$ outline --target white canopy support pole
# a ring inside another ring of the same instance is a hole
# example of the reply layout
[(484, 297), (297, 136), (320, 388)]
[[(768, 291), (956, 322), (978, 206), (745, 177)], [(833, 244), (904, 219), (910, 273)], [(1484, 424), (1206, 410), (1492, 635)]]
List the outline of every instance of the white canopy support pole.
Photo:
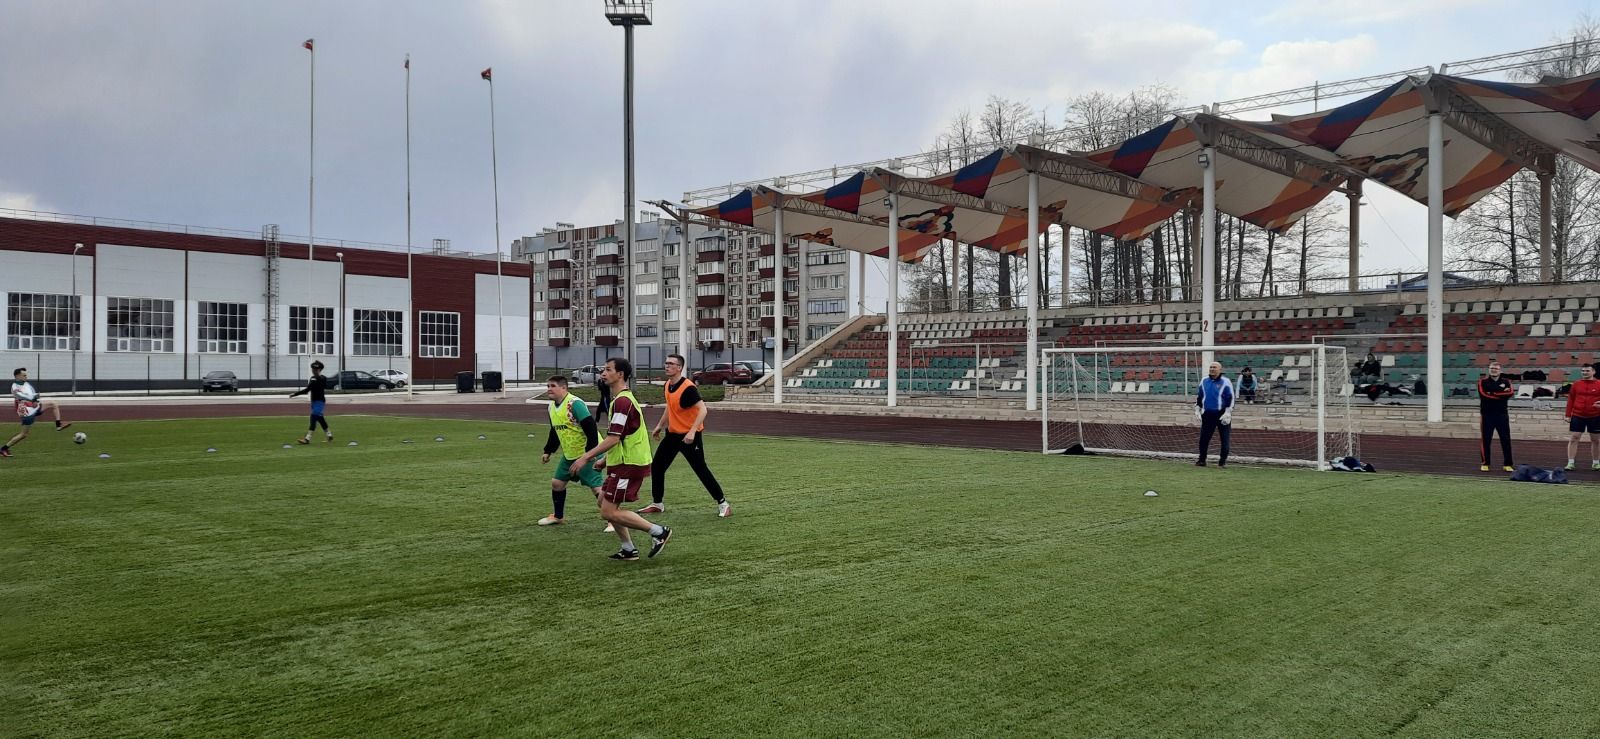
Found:
[(1071, 227), (1063, 221), (1059, 223), (1061, 230), (1062, 241), (1061, 246), (1061, 260), (1060, 299), (1056, 305), (1060, 308), (1070, 307), (1069, 293), (1070, 278), (1070, 233)]
[(797, 352), (809, 345), (809, 305), (808, 301), (809, 291), (808, 281), (809, 273), (807, 262), (808, 242), (802, 239), (797, 244), (798, 266), (798, 274), (797, 289), (798, 301), (797, 306), (799, 318)]
[[(1203, 197), (1200, 227), (1202, 250), (1201, 270), (1202, 302), (1202, 344), (1209, 347), (1215, 345), (1216, 246), (1215, 152), (1212, 147), (1205, 147), (1201, 154), (1200, 164), (1203, 171)], [(1202, 364), (1208, 366), (1213, 360), (1214, 352), (1207, 350), (1202, 353)]]
[(857, 267), (856, 271), (857, 281), (857, 311), (856, 313), (857, 317), (866, 315), (866, 303), (865, 299), (866, 291), (866, 252), (857, 252)]
[(679, 291), (678, 306), (679, 310), (678, 323), (679, 334), (677, 348), (677, 352), (684, 357), (689, 356), (691, 334), (689, 319), (691, 303), (689, 299), (690, 293), (688, 289), (691, 284), (689, 253), (691, 243), (687, 210), (679, 209), (681, 230), (679, 254)]
[(1039, 218), (1039, 174), (1031, 171), (1028, 176), (1027, 228), (1027, 276), (1029, 288), (1027, 297), (1026, 378), (1027, 385), (1026, 398), (1026, 411), (1038, 410), (1038, 327), (1039, 297), (1038, 278), (1040, 261), (1038, 228)]
[(952, 288), (950, 292), (952, 299), (951, 304), (946, 306), (946, 310), (951, 313), (958, 313), (962, 304), (960, 299), (961, 281), (961, 260), (960, 256), (961, 248), (959, 239), (952, 237), (949, 241), (949, 248), (952, 266)]
[(1200, 212), (1191, 206), (1187, 211), (1189, 219), (1190, 279), (1189, 301), (1197, 300), (1199, 291), (1203, 281), (1202, 272), (1203, 257), (1201, 253), (1201, 241)]
[(1539, 250), (1540, 282), (1549, 283), (1554, 281), (1552, 258), (1552, 214), (1551, 210), (1552, 198), (1552, 174), (1548, 172), (1538, 173), (1540, 206), (1540, 245)]
[(781, 405), (783, 394), (784, 307), (783, 272), (784, 233), (782, 199), (778, 197), (774, 211), (774, 320), (774, 365), (774, 405)]
[(1352, 293), (1359, 292), (1359, 273), (1360, 221), (1361, 180), (1352, 178), (1349, 182), (1348, 202), (1349, 216), (1348, 277), (1348, 290)]
[(888, 349), (888, 382), (887, 407), (897, 406), (898, 372), (898, 283), (899, 277), (898, 194), (891, 192), (888, 196), (889, 206), (888, 229), (889, 266), (888, 275), (888, 298), (887, 305), (889, 334)]
[(1428, 267), (1427, 290), (1427, 418), (1430, 423), (1442, 422), (1442, 400), (1445, 390), (1442, 385), (1443, 341), (1443, 253), (1444, 181), (1443, 122), (1441, 113), (1431, 112), (1428, 118)]

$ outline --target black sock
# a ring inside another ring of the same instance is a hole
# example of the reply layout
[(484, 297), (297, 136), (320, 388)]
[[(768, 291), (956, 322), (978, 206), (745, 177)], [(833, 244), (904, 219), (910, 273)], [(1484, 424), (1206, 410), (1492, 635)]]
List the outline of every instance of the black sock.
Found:
[(556, 518), (564, 518), (564, 508), (567, 490), (552, 488), (552, 493), (553, 513)]
[(9, 450), (9, 445), (0, 445), (0, 451), (4, 451)]
[(56, 427), (59, 428), (62, 426), (62, 421), (58, 420), (54, 421)]

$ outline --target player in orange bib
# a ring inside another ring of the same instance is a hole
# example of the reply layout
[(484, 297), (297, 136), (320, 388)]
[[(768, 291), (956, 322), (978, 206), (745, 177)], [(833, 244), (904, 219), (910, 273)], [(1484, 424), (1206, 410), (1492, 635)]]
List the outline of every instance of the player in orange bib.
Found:
[(722, 488), (705, 462), (703, 432), (708, 410), (694, 383), (683, 376), (684, 358), (677, 354), (669, 354), (664, 363), (667, 380), (665, 385), (666, 409), (652, 432), (653, 437), (661, 440), (655, 454), (652, 469), (652, 503), (639, 512), (644, 513), (664, 513), (664, 488), (667, 469), (680, 453), (685, 457), (704, 487), (718, 505), (718, 517), (725, 518), (731, 516), (731, 507), (725, 498)]

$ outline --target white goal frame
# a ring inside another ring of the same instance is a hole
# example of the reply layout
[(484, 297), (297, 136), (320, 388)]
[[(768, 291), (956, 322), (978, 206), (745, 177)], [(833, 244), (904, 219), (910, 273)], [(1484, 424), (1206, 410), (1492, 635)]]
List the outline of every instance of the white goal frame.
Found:
[[(1330, 470), (1327, 451), (1329, 435), (1327, 406), (1330, 392), (1338, 391), (1327, 382), (1329, 348), (1342, 352), (1348, 360), (1349, 351), (1346, 347), (1317, 342), (1297, 344), (1242, 344), (1181, 346), (1148, 344), (1134, 346), (1048, 347), (1040, 349), (1041, 451), (1046, 454), (1059, 453), (1065, 450), (1050, 448), (1050, 392), (1054, 369), (1053, 356), (1184, 352), (1201, 354), (1201, 366), (1209, 364), (1217, 353), (1262, 352), (1280, 352), (1314, 356), (1313, 364), (1317, 455), (1316, 461), (1232, 455), (1238, 461), (1280, 464), (1314, 464), (1317, 470)], [(1100, 453), (1169, 458), (1193, 458), (1194, 452), (1139, 451), (1095, 448), (1085, 446), (1087, 450)], [(1352, 455), (1354, 430), (1348, 427), (1340, 433), (1347, 434), (1345, 455)], [(1075, 381), (1070, 394), (1074, 403), (1082, 401)], [(1084, 439), (1082, 416), (1075, 420), (1079, 428), (1078, 439)], [(1346, 424), (1354, 424), (1347, 407), (1344, 417)]]

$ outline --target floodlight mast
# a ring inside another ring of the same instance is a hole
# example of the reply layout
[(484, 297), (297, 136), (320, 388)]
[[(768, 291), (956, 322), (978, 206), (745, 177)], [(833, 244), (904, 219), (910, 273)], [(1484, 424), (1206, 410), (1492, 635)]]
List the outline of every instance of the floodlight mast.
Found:
[(630, 362), (634, 361), (633, 310), (630, 288), (635, 233), (634, 210), (633, 105), (633, 28), (637, 25), (651, 25), (653, 1), (647, 0), (605, 0), (605, 16), (612, 25), (623, 27), (625, 36), (624, 69), (624, 222), (623, 265), (620, 277), (622, 292), (623, 320), (622, 353)]

